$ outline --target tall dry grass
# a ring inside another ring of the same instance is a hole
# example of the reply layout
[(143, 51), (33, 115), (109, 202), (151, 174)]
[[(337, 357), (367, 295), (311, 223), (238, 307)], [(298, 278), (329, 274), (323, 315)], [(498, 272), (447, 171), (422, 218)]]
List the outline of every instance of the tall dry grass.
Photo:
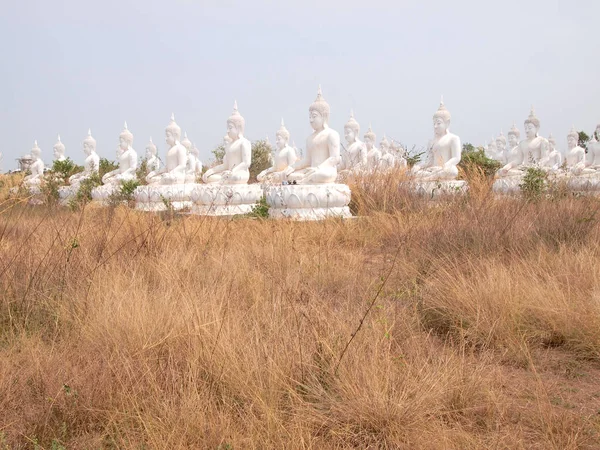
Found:
[(491, 197), (486, 179), (474, 179), (469, 196), (431, 202), (397, 188), (402, 174), (392, 174), (383, 181), (359, 179), (353, 187), (358, 220), (304, 223), (143, 214), (122, 207), (101, 209), (89, 206), (78, 212), (31, 206), (6, 198), (0, 208), (0, 443), (7, 448), (364, 448), (522, 448), (557, 449), (598, 448), (600, 397), (593, 377), (600, 374), (600, 238), (597, 215), (599, 201), (593, 198), (563, 198), (535, 203)]

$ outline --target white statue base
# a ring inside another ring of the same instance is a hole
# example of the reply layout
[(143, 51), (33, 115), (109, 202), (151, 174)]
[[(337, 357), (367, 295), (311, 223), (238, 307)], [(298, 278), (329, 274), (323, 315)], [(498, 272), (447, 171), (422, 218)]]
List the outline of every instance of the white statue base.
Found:
[(110, 196), (115, 192), (119, 192), (120, 188), (120, 184), (113, 184), (111, 183), (94, 188), (91, 193), (92, 197), (92, 200), (98, 202), (99, 204), (106, 205), (109, 203)]
[(191, 193), (198, 185), (194, 183), (187, 183), (185, 184), (157, 185), (149, 185), (139, 186), (134, 192), (135, 203), (136, 203), (135, 209), (143, 211), (166, 211), (172, 207), (175, 210), (180, 210), (192, 207)]
[(448, 180), (426, 181), (419, 181), (415, 180), (407, 183), (401, 183), (401, 186), (408, 184), (411, 191), (412, 191), (418, 195), (430, 198), (435, 198), (444, 196), (457, 195), (466, 193), (468, 189), (468, 183), (464, 180)]
[(561, 180), (565, 180), (567, 188), (569, 191), (586, 193), (584, 192), (596, 193), (600, 193), (600, 173), (591, 173), (593, 174), (571, 175), (567, 175)]
[(79, 190), (80, 185), (78, 183), (73, 185), (63, 186), (58, 189), (59, 199), (59, 204), (63, 206), (68, 206), (70, 201), (75, 198)]
[(348, 218), (352, 216), (348, 206), (351, 199), (351, 192), (349, 186), (342, 184), (318, 184), (313, 185), (282, 185), (265, 187), (266, 202), (269, 206), (269, 217), (280, 219), (287, 218), (295, 220), (321, 220), (332, 217)]
[(201, 185), (196, 185), (191, 194), (193, 205), (191, 209), (191, 214), (215, 216), (230, 216), (250, 213), (263, 196), (263, 187), (259, 184), (235, 184), (231, 185), (223, 184), (203, 184)]
[(513, 195), (520, 194), (521, 190), (520, 186), (523, 182), (523, 176), (512, 176), (508, 177), (496, 178), (492, 186), (492, 191), (498, 194)]

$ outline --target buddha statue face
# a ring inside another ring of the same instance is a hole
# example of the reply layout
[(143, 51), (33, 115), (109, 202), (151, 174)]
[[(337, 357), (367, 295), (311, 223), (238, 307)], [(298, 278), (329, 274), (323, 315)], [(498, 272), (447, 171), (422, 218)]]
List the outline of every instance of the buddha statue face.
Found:
[(371, 150), (373, 147), (373, 140), (369, 137), (365, 137), (364, 140), (364, 142), (368, 150)]
[(146, 158), (150, 158), (156, 156), (157, 150), (157, 149), (153, 144), (149, 144), (146, 148)]
[(227, 124), (227, 134), (228, 136), (232, 141), (238, 139), (240, 134), (238, 129), (236, 125), (232, 121), (228, 121)]
[(504, 140), (502, 139), (496, 139), (496, 146), (498, 150), (499, 151), (503, 152), (506, 148), (506, 144)]
[(53, 147), (53, 154), (55, 159), (57, 159), (63, 156), (64, 156), (64, 148), (58, 144)]
[(325, 120), (321, 113), (318, 111), (314, 109), (313, 109), (309, 111), (309, 120), (312, 128), (316, 131), (323, 129), (323, 128), (325, 124)]
[(517, 146), (518, 144), (518, 138), (515, 134), (509, 133), (508, 136), (508, 143), (511, 149)]
[(350, 127), (346, 126), (345, 128), (344, 126), (344, 136), (346, 140), (349, 144), (354, 143), (356, 140), (356, 135), (354, 130)]
[(286, 138), (283, 134), (279, 133), (277, 133), (276, 136), (276, 144), (278, 149), (281, 150), (287, 146), (288, 144), (288, 138)]
[(435, 136), (440, 137), (444, 135), (447, 131), (449, 127), (449, 121), (444, 121), (441, 117), (437, 117), (433, 119), (434, 132)]
[(91, 155), (92, 151), (95, 150), (95, 149), (92, 143), (86, 142), (85, 141), (83, 145), (83, 149), (84, 153), (88, 156)]
[(572, 134), (569, 134), (567, 138), (568, 147), (570, 150), (575, 148), (578, 144), (578, 137)]
[(528, 123), (525, 123), (525, 132), (528, 139), (532, 139), (536, 137), (538, 132), (539, 128), (534, 125), (534, 124), (530, 122), (526, 122)]
[(126, 138), (122, 136), (119, 139), (119, 148), (123, 150), (127, 150), (128, 146), (130, 145)]
[(177, 138), (177, 136), (170, 130), (166, 130), (165, 135), (165, 140), (167, 144), (171, 147), (172, 147), (176, 144)]

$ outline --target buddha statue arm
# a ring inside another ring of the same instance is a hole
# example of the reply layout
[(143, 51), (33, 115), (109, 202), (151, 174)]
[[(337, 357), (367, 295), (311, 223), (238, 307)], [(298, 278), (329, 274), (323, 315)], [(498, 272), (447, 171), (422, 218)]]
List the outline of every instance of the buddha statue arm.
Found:
[(239, 171), (248, 170), (251, 164), (251, 143), (247, 140), (245, 138), (241, 144), (241, 162), (232, 168), (230, 172), (235, 172)]
[(209, 169), (203, 174), (202, 179), (205, 183), (208, 183), (208, 178), (213, 175), (224, 171), (227, 170), (228, 166), (227, 158), (227, 154), (226, 153), (224, 154), (222, 163), (214, 167)]
[(366, 145), (362, 144), (359, 150), (359, 158), (358, 164), (359, 162), (359, 167), (362, 168), (366, 167), (368, 164), (367, 150)]
[(328, 137), (329, 157), (318, 166), (319, 169), (326, 168), (332, 168), (337, 167), (340, 160), (340, 139), (338, 134), (331, 132)]
[(294, 164), (295, 164), (297, 160), (297, 156), (295, 150), (295, 149), (290, 147), (287, 153), (287, 166), (285, 170), (284, 168), (284, 172), (287, 176), (288, 175), (294, 171)]
[(454, 136), (451, 141), (450, 149), (451, 151), (451, 156), (449, 160), (444, 164), (444, 170), (455, 168), (459, 163), (461, 159), (461, 151), (462, 151), (460, 139), (458, 136)]
[(124, 176), (130, 178), (135, 178), (138, 165), (138, 157), (137, 153), (133, 151), (129, 159), (129, 168), (125, 170), (122, 174)]

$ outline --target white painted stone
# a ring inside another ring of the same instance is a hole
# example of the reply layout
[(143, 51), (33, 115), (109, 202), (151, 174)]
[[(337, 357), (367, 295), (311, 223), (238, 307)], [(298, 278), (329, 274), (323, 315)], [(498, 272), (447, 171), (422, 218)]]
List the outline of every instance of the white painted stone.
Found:
[(266, 202), (269, 206), (269, 216), (273, 218), (287, 218), (295, 220), (320, 220), (330, 217), (338, 217), (347, 218), (352, 216), (348, 206), (351, 199), (350, 188), (344, 184), (321, 184), (319, 185), (294, 185), (266, 186), (265, 191)]
[(290, 133), (285, 126), (282, 118), (280, 127), (276, 134), (276, 140), (277, 152), (273, 160), (273, 166), (263, 171), (257, 176), (257, 180), (261, 183), (273, 183), (278, 184), (287, 181), (287, 176), (294, 170), (293, 166), (298, 159), (295, 148), (289, 146)]
[(344, 136), (348, 146), (344, 155), (340, 158), (340, 162), (338, 166), (338, 181), (346, 180), (350, 178), (354, 175), (359, 174), (367, 170), (368, 164), (366, 144), (359, 140), (360, 126), (354, 116), (353, 111), (351, 111), (350, 118), (344, 126)]
[(140, 186), (135, 190), (134, 195), (136, 203), (135, 209), (143, 211), (163, 211), (168, 210), (171, 206), (174, 210), (191, 209), (193, 205), (191, 198), (192, 191), (199, 185), (191, 183), (185, 184), (160, 184)]
[(30, 191), (34, 190), (36, 194), (40, 192), (40, 184), (42, 183), (44, 174), (44, 164), (41, 158), (41, 151), (36, 140), (33, 147), (31, 151), (31, 157), (32, 161), (29, 167), (30, 174), (23, 179), (23, 183)]
[(151, 136), (149, 142), (146, 147), (146, 164), (147, 174), (151, 172), (155, 172), (159, 171), (160, 167), (160, 160), (157, 155), (157, 147), (153, 142)]
[(191, 210), (192, 214), (216, 216), (229, 216), (239, 214), (250, 213), (263, 196), (263, 188), (258, 184), (235, 184), (229, 185), (213, 183), (209, 184), (195, 185), (190, 194), (193, 204)]
[(434, 198), (459, 195), (465, 194), (468, 189), (468, 183), (464, 180), (444, 180), (428, 181), (414, 180), (416, 181), (401, 184), (401, 186), (405, 186), (408, 184), (410, 191), (414, 192), (418, 195), (424, 196), (428, 198)]

